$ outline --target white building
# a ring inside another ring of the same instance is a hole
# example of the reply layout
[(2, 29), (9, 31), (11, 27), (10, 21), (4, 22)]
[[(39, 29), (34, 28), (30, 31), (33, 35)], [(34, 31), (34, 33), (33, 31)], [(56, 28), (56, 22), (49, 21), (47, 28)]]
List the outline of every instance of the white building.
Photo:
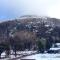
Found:
[(60, 53), (60, 43), (55, 43), (57, 44), (53, 44), (53, 46), (49, 49), (50, 53), (52, 51), (56, 53)]

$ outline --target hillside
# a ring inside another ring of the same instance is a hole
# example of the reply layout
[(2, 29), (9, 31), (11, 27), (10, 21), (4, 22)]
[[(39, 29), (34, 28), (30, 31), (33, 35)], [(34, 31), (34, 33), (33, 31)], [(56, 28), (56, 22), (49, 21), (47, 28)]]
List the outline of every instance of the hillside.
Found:
[[(47, 42), (48, 43), (51, 45), (49, 45), (51, 47), (52, 43), (59, 42), (60, 42), (60, 30), (59, 32), (60, 28), (60, 19), (45, 17), (35, 16), (31, 15), (27, 15), (25, 16), (21, 16), (20, 18), (10, 21), (8, 21), (0, 23), (0, 44), (4, 43), (4, 44), (12, 42), (10, 43), (14, 45), (15, 43), (18, 47), (19, 44), (20, 47), (25, 46), (22, 48), (26, 48), (31, 47), (29, 49), (33, 48), (33, 46), (36, 50), (36, 41), (40, 40), (41, 38), (42, 40), (42, 42), (45, 38)], [(30, 44), (29, 45), (29, 46), (26, 45)], [(48, 45), (47, 43), (47, 45), (48, 47)], [(45, 42), (44, 43), (45, 45)]]

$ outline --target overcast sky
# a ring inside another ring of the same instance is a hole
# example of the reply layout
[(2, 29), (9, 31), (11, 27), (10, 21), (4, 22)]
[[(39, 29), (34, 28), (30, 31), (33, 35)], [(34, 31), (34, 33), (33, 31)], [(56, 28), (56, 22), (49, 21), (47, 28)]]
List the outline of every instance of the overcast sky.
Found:
[(19, 17), (23, 15), (31, 15), (29, 14), (34, 15), (47, 16), (58, 18), (60, 18), (60, 0), (0, 0), (0, 22), (2, 18), (2, 20), (6, 19), (15, 18)]

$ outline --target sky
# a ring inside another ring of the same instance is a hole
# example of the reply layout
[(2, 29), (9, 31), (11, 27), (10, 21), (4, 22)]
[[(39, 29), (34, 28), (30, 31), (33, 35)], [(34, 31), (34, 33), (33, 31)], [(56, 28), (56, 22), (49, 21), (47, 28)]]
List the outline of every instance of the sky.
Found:
[(4, 21), (5, 20), (17, 18), (24, 15), (33, 15), (46, 16), (58, 18), (60, 18), (60, 0), (0, 0), (0, 21)]

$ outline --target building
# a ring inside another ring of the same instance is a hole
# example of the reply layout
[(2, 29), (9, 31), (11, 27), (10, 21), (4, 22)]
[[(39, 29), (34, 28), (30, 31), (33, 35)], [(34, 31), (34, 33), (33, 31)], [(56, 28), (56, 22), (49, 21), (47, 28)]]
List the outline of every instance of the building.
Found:
[(57, 44), (53, 44), (53, 45), (48, 51), (48, 53), (60, 53), (60, 43), (55, 43)]

